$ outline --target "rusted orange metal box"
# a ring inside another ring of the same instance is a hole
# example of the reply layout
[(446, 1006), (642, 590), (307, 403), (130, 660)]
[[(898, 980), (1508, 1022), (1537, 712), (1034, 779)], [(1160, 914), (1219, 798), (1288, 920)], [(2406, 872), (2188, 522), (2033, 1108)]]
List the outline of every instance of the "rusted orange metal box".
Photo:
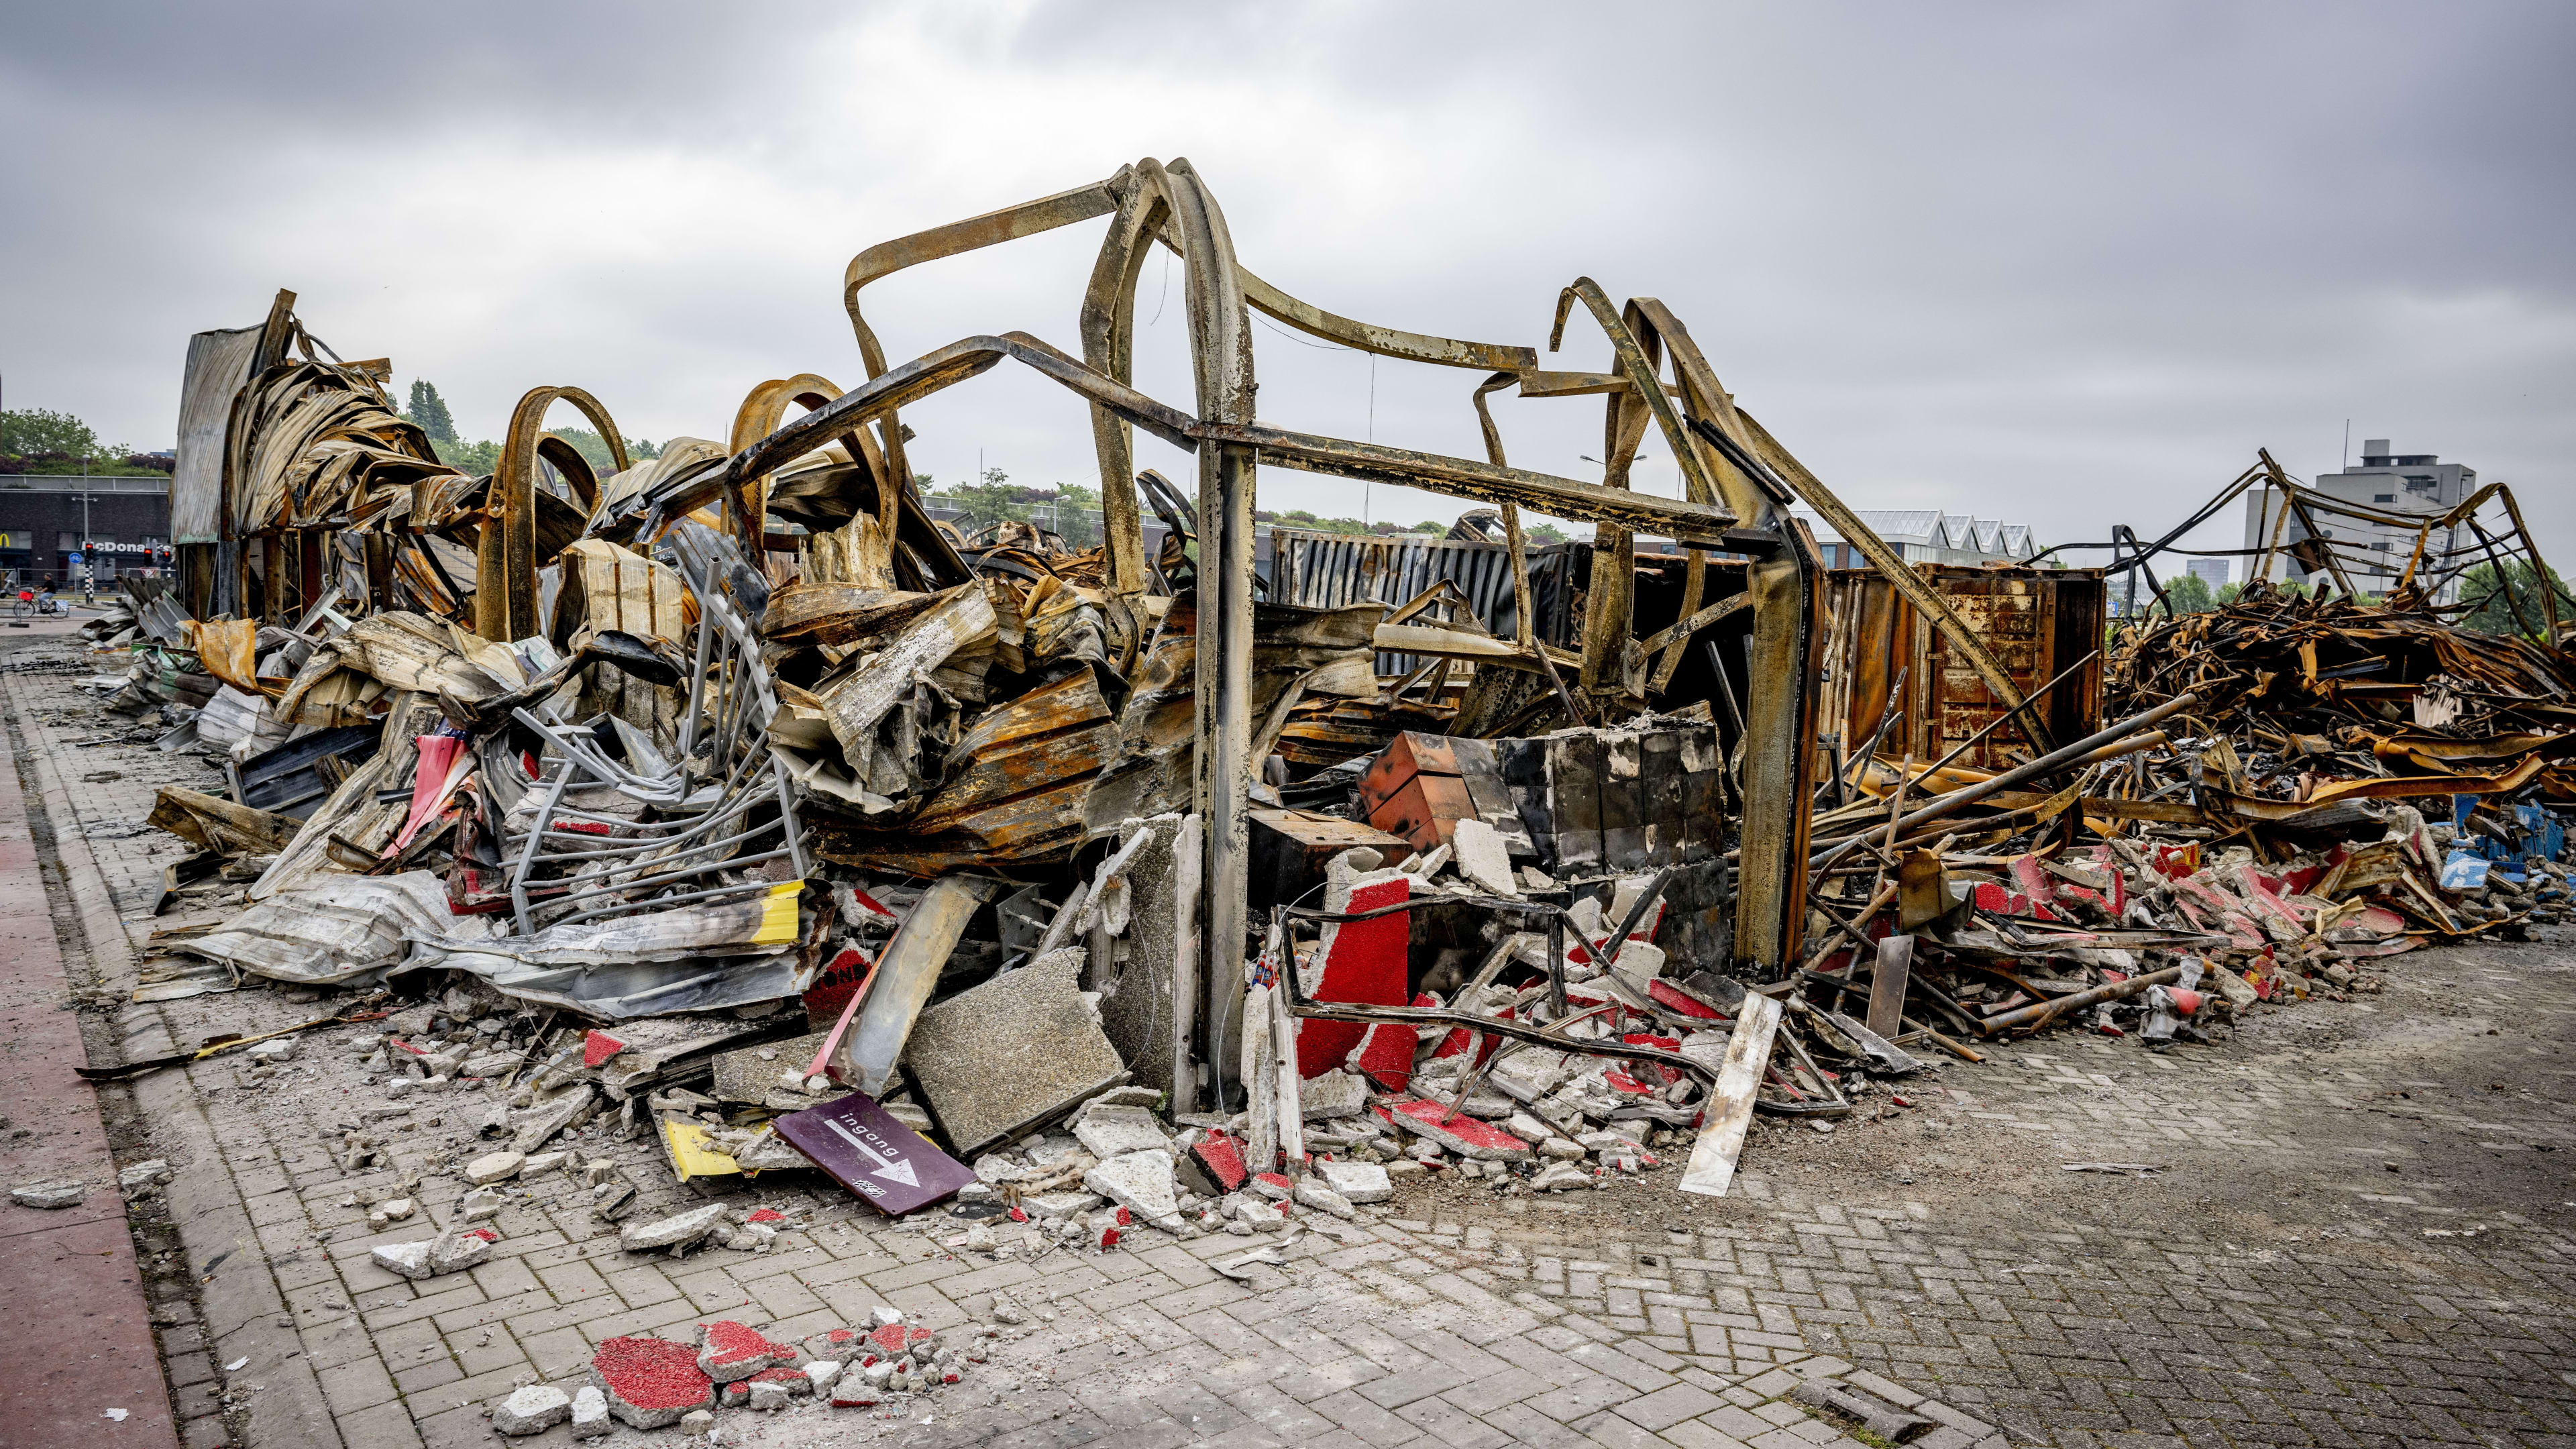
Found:
[[(1903, 673), (1902, 717), (1878, 746), (1878, 754), (1932, 761), (1992, 722), (2006, 707), (1964, 656), (1875, 569), (1832, 571), (1826, 588), (1832, 617), (1824, 652), (1825, 685), (1818, 748), (1858, 751), (1877, 726)], [(2047, 569), (1923, 564), (1914, 566), (2025, 696), (2103, 645), (2107, 591), (2099, 569)], [(2053, 746), (2084, 737), (2100, 728), (2103, 672), (2098, 656), (2059, 685), (2032, 711)], [(2005, 768), (2034, 752), (2029, 735), (2016, 720), (1980, 741), (1959, 763), (1987, 769)]]
[(1409, 840), (1417, 851), (1427, 852), (1449, 841), (1459, 819), (1483, 818), (1492, 823), (1497, 813), (1508, 813), (1508, 798), (1499, 787), (1490, 743), (1479, 740), (1463, 740), (1408, 730), (1397, 735), (1362, 778), (1357, 790), (1370, 825)]

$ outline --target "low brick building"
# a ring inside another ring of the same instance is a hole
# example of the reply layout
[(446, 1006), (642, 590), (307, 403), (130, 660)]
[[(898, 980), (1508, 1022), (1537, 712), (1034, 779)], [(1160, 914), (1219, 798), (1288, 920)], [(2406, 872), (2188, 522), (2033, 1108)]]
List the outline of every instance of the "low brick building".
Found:
[(167, 477), (90, 477), (46, 475), (0, 475), (0, 573), (16, 588), (49, 583), (59, 588), (78, 586), (82, 572), (69, 561), (76, 555), (82, 557), (102, 583), (121, 573), (169, 568), (170, 502)]

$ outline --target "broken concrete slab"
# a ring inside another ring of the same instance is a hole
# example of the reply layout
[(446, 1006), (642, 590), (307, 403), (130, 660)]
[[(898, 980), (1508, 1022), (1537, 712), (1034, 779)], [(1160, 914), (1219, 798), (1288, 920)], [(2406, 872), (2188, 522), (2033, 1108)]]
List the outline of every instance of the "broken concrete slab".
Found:
[(376, 1265), (406, 1278), (422, 1279), (475, 1266), (488, 1258), (499, 1236), (487, 1228), (466, 1232), (441, 1235), (435, 1238), (377, 1246), (370, 1254)]
[(728, 1213), (728, 1205), (718, 1202), (655, 1221), (628, 1225), (621, 1229), (620, 1244), (625, 1251), (640, 1252), (692, 1243), (706, 1236)]
[(1148, 1108), (1141, 1106), (1106, 1106), (1089, 1109), (1075, 1125), (1074, 1133), (1081, 1145), (1104, 1163), (1114, 1158), (1145, 1151), (1170, 1152), (1171, 1140)]
[(1529, 1184), (1533, 1191), (1558, 1192), (1588, 1188), (1594, 1186), (1594, 1179), (1589, 1171), (1573, 1162), (1555, 1161), (1544, 1166)]
[(751, 1378), (764, 1370), (792, 1361), (797, 1354), (793, 1345), (779, 1343), (735, 1320), (720, 1320), (700, 1325), (700, 1350), (696, 1366), (714, 1382), (721, 1384)]
[(485, 1186), (511, 1178), (521, 1171), (526, 1161), (526, 1153), (513, 1150), (492, 1153), (475, 1159), (465, 1166), (464, 1175), (469, 1183), (479, 1186)]
[(85, 1193), (85, 1186), (76, 1182), (27, 1183), (11, 1190), (11, 1200), (21, 1206), (45, 1210), (63, 1210), (78, 1206)]
[(1131, 1211), (1138, 1218), (1169, 1231), (1180, 1232), (1182, 1225), (1173, 1182), (1173, 1158), (1167, 1150), (1142, 1150), (1107, 1159), (1084, 1174), (1084, 1187)]
[(492, 1411), (492, 1426), (497, 1433), (510, 1437), (533, 1435), (571, 1419), (572, 1399), (559, 1389), (543, 1385), (527, 1385), (517, 1389), (494, 1405)]
[(1299, 1205), (1330, 1213), (1334, 1216), (1347, 1219), (1357, 1217), (1356, 1210), (1350, 1201), (1318, 1177), (1309, 1176), (1297, 1179), (1293, 1189), (1294, 1199)]
[(790, 1073), (802, 1084), (805, 1070), (830, 1039), (829, 1031), (821, 1031), (785, 1041), (765, 1043), (718, 1053), (711, 1058), (712, 1082), (709, 1091), (719, 1102), (782, 1105), (771, 1100), (773, 1094), (787, 1092), (787, 1111), (814, 1105), (818, 1095), (799, 1088), (791, 1092), (785, 1086)]
[(1098, 1093), (1085, 1102), (1073, 1115), (1068, 1124), (1079, 1121), (1092, 1110), (1110, 1107), (1133, 1107), (1158, 1108), (1164, 1095), (1158, 1088), (1135, 1085), (1113, 1087)]
[(683, 1421), (683, 1416), (711, 1409), (716, 1397), (714, 1382), (697, 1365), (698, 1350), (693, 1345), (652, 1337), (612, 1337), (601, 1342), (591, 1362), (591, 1378), (617, 1419), (639, 1430), (653, 1430)]
[(1299, 1097), (1300, 1112), (1304, 1120), (1314, 1121), (1356, 1117), (1366, 1112), (1368, 1082), (1361, 1076), (1348, 1070), (1334, 1069), (1301, 1082)]
[[(1197, 817), (1168, 813), (1122, 823), (1117, 834), (1125, 865), (1099, 900), (1100, 929), (1093, 935), (1094, 978), (1085, 983), (1102, 990), (1103, 1029), (1140, 1086), (1173, 1090), (1175, 1058), (1193, 1004), (1184, 988), (1197, 957), (1201, 821)], [(1123, 912), (1124, 931), (1112, 928)]]
[(1508, 857), (1506, 844), (1500, 832), (1491, 825), (1476, 819), (1461, 819), (1456, 822), (1450, 843), (1455, 849), (1456, 868), (1464, 879), (1489, 895), (1517, 898), (1521, 893)]
[[(1088, 954), (1078, 947), (1057, 950), (920, 1012), (904, 1058), (916, 1084), (961, 1156), (979, 1151), (1049, 1119), (1127, 1076), (1127, 1069), (1080, 991), (1079, 976)], [(1160, 1094), (1143, 1088), (1150, 1101)]]
[(604, 1437), (611, 1432), (609, 1405), (605, 1396), (597, 1386), (583, 1385), (572, 1397), (570, 1409), (570, 1433), (575, 1440), (582, 1440)]
[(1189, 1150), (1189, 1160), (1205, 1176), (1217, 1195), (1233, 1192), (1243, 1187), (1250, 1174), (1242, 1142), (1222, 1130), (1209, 1130)]
[(1061, 1192), (1038, 1195), (1023, 1199), (1020, 1206), (1034, 1218), (1049, 1221), (1086, 1215), (1100, 1206), (1103, 1200), (1099, 1194), (1090, 1192)]
[(1319, 1159), (1314, 1167), (1326, 1186), (1353, 1205), (1388, 1201), (1392, 1196), (1392, 1182), (1385, 1168), (1380, 1164), (1334, 1159)]
[(118, 1176), (119, 1190), (130, 1193), (172, 1181), (175, 1172), (165, 1159), (151, 1159), (123, 1169)]
[(370, 1259), (379, 1267), (406, 1278), (421, 1279), (431, 1276), (430, 1270), (431, 1240), (423, 1239), (378, 1246), (371, 1250)]
[(1477, 1118), (1462, 1115), (1450, 1120), (1445, 1103), (1412, 1099), (1378, 1110), (1394, 1125), (1459, 1156), (1484, 1161), (1530, 1161), (1532, 1151), (1522, 1139)]
[(521, 1154), (534, 1154), (558, 1133), (582, 1122), (596, 1109), (597, 1095), (592, 1084), (585, 1082), (538, 1107), (518, 1126), (512, 1142), (512, 1150)]

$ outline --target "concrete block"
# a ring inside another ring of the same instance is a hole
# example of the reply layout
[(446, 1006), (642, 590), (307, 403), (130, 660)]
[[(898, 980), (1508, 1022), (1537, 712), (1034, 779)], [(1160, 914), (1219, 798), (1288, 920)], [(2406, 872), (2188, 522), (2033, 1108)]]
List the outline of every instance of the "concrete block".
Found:
[(1590, 1188), (1595, 1182), (1589, 1171), (1571, 1162), (1555, 1160), (1542, 1169), (1530, 1182), (1532, 1191), (1560, 1192)]
[(713, 1382), (721, 1384), (747, 1379), (777, 1365), (791, 1361), (797, 1355), (794, 1346), (777, 1342), (735, 1320), (719, 1320), (700, 1325), (700, 1349), (695, 1363)]
[(464, 1173), (468, 1182), (479, 1187), (506, 1180), (518, 1174), (527, 1160), (524, 1151), (501, 1151), (477, 1158), (467, 1164)]
[(1304, 1120), (1311, 1121), (1357, 1117), (1366, 1112), (1368, 1085), (1363, 1077), (1351, 1071), (1335, 1069), (1302, 1082), (1299, 1091), (1301, 1112)]
[(1209, 1130), (1189, 1150), (1189, 1159), (1205, 1176), (1217, 1196), (1242, 1189), (1249, 1175), (1249, 1166), (1244, 1160), (1242, 1142), (1221, 1130)]
[(1480, 820), (1462, 819), (1455, 824), (1450, 842), (1455, 851), (1456, 866), (1460, 875), (1482, 892), (1493, 896), (1518, 897), (1520, 893), (1502, 836), (1494, 827)]
[(1309, 1176), (1297, 1180), (1293, 1188), (1294, 1199), (1299, 1205), (1330, 1213), (1337, 1217), (1348, 1219), (1358, 1216), (1352, 1203), (1317, 1177)]
[(1121, 1156), (1148, 1151), (1170, 1152), (1171, 1140), (1147, 1107), (1138, 1106), (1110, 1106), (1090, 1108), (1074, 1126), (1075, 1135), (1083, 1147), (1104, 1163)]
[[(1400, 913), (1360, 922), (1326, 924), (1311, 965), (1301, 968), (1301, 988), (1316, 1000), (1383, 1005), (1405, 1005), (1410, 999), (1407, 989), (1409, 918)], [(1407, 901), (1415, 878), (1401, 870), (1362, 871), (1348, 853), (1328, 864), (1325, 909), (1337, 913), (1362, 912)], [(1301, 1078), (1312, 1078), (1342, 1066), (1371, 1030), (1362, 1024), (1301, 1019), (1297, 1024), (1298, 1067)]]
[(165, 1184), (173, 1180), (174, 1172), (166, 1160), (153, 1159), (130, 1166), (119, 1173), (118, 1184), (121, 1190), (130, 1193), (156, 1185)]
[(1392, 1184), (1386, 1169), (1379, 1164), (1330, 1159), (1316, 1162), (1315, 1168), (1326, 1186), (1351, 1204), (1363, 1204), (1387, 1201), (1392, 1195)]
[[(1126, 1075), (1128, 1069), (1081, 995), (1078, 977), (1086, 956), (1081, 948), (1058, 950), (922, 1011), (906, 1047), (905, 1064), (962, 1157), (1047, 1120)], [(1146, 1088), (1147, 1105), (1124, 1110), (1147, 1114), (1159, 1092)]]
[(517, 1389), (494, 1405), (492, 1412), (492, 1425), (496, 1432), (511, 1437), (532, 1435), (570, 1419), (572, 1410), (571, 1398), (559, 1389), (543, 1385), (529, 1385)]
[(592, 1385), (584, 1385), (572, 1396), (570, 1408), (570, 1431), (573, 1438), (579, 1440), (603, 1437), (611, 1432), (610, 1413), (607, 1399), (600, 1389)]
[(628, 1252), (642, 1252), (694, 1242), (707, 1235), (728, 1212), (728, 1205), (720, 1202), (711, 1204), (671, 1217), (645, 1223), (626, 1225), (620, 1232), (620, 1246)]
[(11, 1200), (20, 1206), (46, 1210), (62, 1210), (78, 1206), (86, 1192), (84, 1186), (76, 1182), (47, 1182), (22, 1185), (11, 1190)]
[(1136, 1151), (1105, 1160), (1084, 1174), (1083, 1186), (1132, 1212), (1136, 1217), (1168, 1231), (1180, 1232), (1182, 1226), (1173, 1179), (1173, 1161), (1167, 1150)]

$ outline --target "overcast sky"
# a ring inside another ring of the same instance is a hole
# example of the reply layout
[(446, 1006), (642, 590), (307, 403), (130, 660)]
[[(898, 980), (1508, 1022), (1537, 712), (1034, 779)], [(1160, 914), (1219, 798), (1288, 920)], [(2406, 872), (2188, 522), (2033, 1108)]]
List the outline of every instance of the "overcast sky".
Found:
[[(721, 437), (747, 388), (804, 369), (853, 385), (864, 373), (837, 292), (848, 258), (874, 241), (1101, 178), (1139, 157), (1188, 157), (1213, 186), (1246, 267), (1328, 310), (1410, 330), (1543, 346), (1556, 291), (1576, 275), (1672, 305), (1742, 402), (1854, 507), (1936, 507), (2032, 524), (2046, 541), (2163, 530), (2268, 447), (2300, 477), (2339, 467), (2347, 428), (2510, 480), (2562, 566), (2576, 559), (2576, 187), (2575, 9), (2562, 5), (1108, 5), (42, 5), (16, 0), (0, 44), (0, 289), (6, 405), (74, 411), (114, 443), (169, 445), (188, 333), (256, 322), (279, 285), (334, 348), (438, 383), (468, 436), (498, 435), (518, 394), (541, 383), (588, 387), (631, 435)], [(871, 318), (897, 359), (979, 332), (1021, 328), (1078, 351), (1076, 309), (1101, 221), (897, 276), (870, 291)], [(1264, 420), (1479, 457), (1469, 373), (1371, 360), (1258, 326)], [(916, 466), (951, 481), (986, 463), (1025, 483), (1098, 481), (1081, 409), (1056, 387), (1001, 369), (911, 412)], [(1499, 403), (1513, 463), (1584, 477), (1601, 440), (1599, 399)], [(1139, 383), (1187, 407), (1179, 276), (1154, 259), (1141, 277)], [(1264, 506), (1445, 520), (1456, 503), (1265, 470)], [(1557, 365), (1602, 367), (1607, 345), (1578, 319)], [(1678, 490), (1653, 438), (1641, 484)], [(1140, 436), (1140, 461), (1172, 471), (1176, 455)]]

